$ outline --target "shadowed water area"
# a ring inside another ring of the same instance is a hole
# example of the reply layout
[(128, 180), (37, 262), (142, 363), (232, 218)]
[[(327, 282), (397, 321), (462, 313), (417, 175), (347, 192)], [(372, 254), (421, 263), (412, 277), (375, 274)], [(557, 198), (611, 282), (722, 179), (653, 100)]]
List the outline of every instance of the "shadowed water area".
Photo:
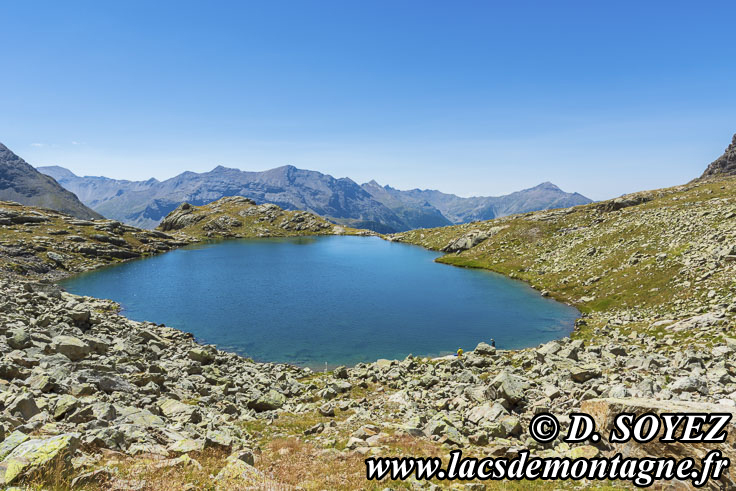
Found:
[(112, 299), (122, 304), (124, 315), (135, 320), (162, 323), (194, 334), (197, 340), (262, 361), (285, 362), (316, 368), (373, 361), (379, 358), (403, 358), (408, 355), (441, 355), (474, 348), (479, 342), (495, 338), (498, 348), (506, 349), (532, 346), (570, 334), (578, 310), (544, 297), (526, 285), (491, 272), (458, 268), (432, 262), (439, 254), (418, 247), (365, 237), (317, 237), (307, 238), (233, 240), (183, 248), (165, 254), (91, 272), (65, 280), (61, 285), (72, 293)]

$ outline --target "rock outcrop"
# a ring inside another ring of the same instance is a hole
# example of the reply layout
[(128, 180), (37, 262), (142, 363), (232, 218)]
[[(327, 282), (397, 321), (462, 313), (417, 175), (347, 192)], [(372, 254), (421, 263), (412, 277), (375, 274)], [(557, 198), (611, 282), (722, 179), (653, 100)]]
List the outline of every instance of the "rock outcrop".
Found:
[(0, 201), (0, 270), (26, 275), (56, 276), (88, 270), (103, 265), (167, 251), (186, 243), (162, 232), (141, 230), (110, 220), (80, 220), (71, 216), (45, 209), (26, 207), (17, 203)]
[(440, 250), (447, 253), (458, 252), (470, 249), (474, 247), (505, 228), (506, 227), (496, 227), (486, 230), (472, 230), (460, 237), (452, 240), (444, 247)]
[(305, 235), (363, 234), (366, 232), (336, 225), (314, 214), (301, 211), (286, 211), (273, 204), (257, 205), (252, 199), (236, 196), (222, 198), (205, 206), (193, 206), (185, 202), (164, 218), (158, 228), (163, 232), (177, 232), (180, 236), (196, 238), (255, 237)]
[(723, 176), (736, 175), (736, 134), (735, 134), (730, 145), (726, 149), (723, 155), (710, 164), (701, 177), (701, 179), (705, 179), (713, 177)]

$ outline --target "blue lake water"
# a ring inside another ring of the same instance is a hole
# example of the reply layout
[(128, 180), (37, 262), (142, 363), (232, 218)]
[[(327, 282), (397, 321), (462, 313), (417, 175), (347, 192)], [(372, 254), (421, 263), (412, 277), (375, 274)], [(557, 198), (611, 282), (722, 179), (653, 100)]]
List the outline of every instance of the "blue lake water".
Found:
[(486, 271), (459, 268), (432, 262), (440, 254), (418, 247), (365, 237), (311, 237), (307, 238), (232, 240), (184, 248), (160, 255), (86, 273), (64, 281), (61, 285), (72, 293), (112, 299), (122, 304), (124, 314), (135, 320), (162, 323), (194, 334), (197, 340), (262, 361), (286, 362), (316, 368), (387, 358), (403, 358), (407, 355), (441, 355), (474, 348), (478, 342), (495, 338), (498, 349), (529, 347), (570, 334), (578, 312), (573, 308), (544, 297), (523, 283)]

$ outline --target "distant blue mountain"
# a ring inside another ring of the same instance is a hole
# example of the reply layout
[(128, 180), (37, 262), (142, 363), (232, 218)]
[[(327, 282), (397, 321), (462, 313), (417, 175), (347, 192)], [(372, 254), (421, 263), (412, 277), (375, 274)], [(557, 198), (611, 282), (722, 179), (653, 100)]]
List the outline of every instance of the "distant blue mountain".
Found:
[(250, 172), (219, 166), (208, 172), (200, 173), (186, 172), (165, 181), (153, 179), (142, 181), (115, 180), (104, 177), (79, 177), (61, 166), (38, 167), (39, 171), (56, 179), (63, 187), (77, 195), (83, 203), (104, 216), (143, 228), (153, 228), (171, 211), (185, 201), (195, 205), (207, 204), (224, 196), (244, 196), (261, 203), (273, 203), (290, 210), (297, 209), (313, 212), (341, 224), (370, 229), (383, 233), (442, 226), (549, 208), (567, 207), (592, 202), (587, 198), (577, 193), (566, 193), (550, 183), (543, 183), (536, 187), (499, 197), (481, 197), (465, 198), (430, 190), (401, 191), (372, 181), (361, 186), (347, 178), (337, 178), (318, 172), (285, 166), (261, 172)]

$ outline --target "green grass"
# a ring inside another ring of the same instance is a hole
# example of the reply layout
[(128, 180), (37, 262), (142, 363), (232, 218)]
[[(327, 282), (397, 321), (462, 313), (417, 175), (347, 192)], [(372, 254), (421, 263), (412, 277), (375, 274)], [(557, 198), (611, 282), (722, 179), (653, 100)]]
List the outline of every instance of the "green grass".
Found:
[[(580, 327), (573, 336), (590, 338), (594, 329), (603, 326), (606, 320), (617, 313), (632, 313), (642, 318), (665, 318), (681, 312), (695, 312), (708, 303), (705, 294), (712, 289), (723, 298), (732, 297), (735, 290), (731, 265), (727, 264), (715, 269), (708, 278), (702, 277), (707, 265), (687, 263), (697, 252), (719, 246), (718, 242), (707, 242), (718, 231), (723, 237), (734, 236), (736, 224), (736, 177), (710, 182), (702, 182), (649, 192), (653, 199), (643, 204), (611, 212), (601, 212), (597, 203), (564, 210), (542, 211), (482, 222), (432, 229), (415, 230), (393, 235), (400, 241), (437, 250), (473, 230), (498, 230), (493, 236), (468, 250), (439, 257), (438, 262), (463, 267), (487, 269), (528, 283), (539, 291), (547, 291), (551, 297), (570, 304), (590, 315), (585, 326)], [(643, 329), (649, 326), (645, 323), (635, 328)]]

